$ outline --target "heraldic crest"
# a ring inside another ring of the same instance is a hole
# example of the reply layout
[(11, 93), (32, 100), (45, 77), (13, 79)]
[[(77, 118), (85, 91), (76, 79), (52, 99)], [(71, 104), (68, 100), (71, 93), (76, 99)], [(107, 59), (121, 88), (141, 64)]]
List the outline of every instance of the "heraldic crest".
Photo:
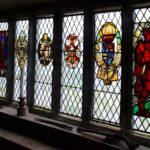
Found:
[(48, 35), (47, 33), (44, 33), (42, 38), (40, 40), (38, 46), (38, 56), (40, 63), (44, 66), (46, 66), (51, 62), (52, 58), (52, 53), (51, 49), (52, 45), (52, 41)]
[(98, 78), (102, 79), (105, 85), (109, 85), (113, 82), (111, 81), (117, 81), (118, 79), (118, 67), (120, 66), (121, 60), (121, 38), (120, 33), (117, 28), (114, 24), (110, 22), (107, 22), (103, 24), (99, 31), (97, 35), (95, 46), (95, 56), (96, 62), (99, 68), (97, 74), (97, 78)]
[(22, 30), (21, 31), (16, 42), (16, 54), (18, 62), (19, 67), (22, 68), (24, 67), (27, 61), (28, 57), (28, 42), (26, 38), (25, 32)]

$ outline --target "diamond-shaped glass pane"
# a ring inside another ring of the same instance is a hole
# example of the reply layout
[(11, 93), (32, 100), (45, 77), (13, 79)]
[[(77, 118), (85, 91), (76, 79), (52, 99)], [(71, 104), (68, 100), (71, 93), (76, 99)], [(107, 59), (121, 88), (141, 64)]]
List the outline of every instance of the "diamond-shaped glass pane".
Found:
[(63, 27), (62, 42), (63, 40), (62, 47), (62, 65), (61, 74), (62, 72), (61, 81), (61, 97), (60, 112), (70, 115), (76, 116), (80, 117), (82, 113), (82, 96), (83, 76), (83, 25), (84, 19), (83, 15), (75, 15), (71, 16), (67, 16), (63, 17)]
[[(39, 19), (37, 20), (36, 33), (36, 51), (37, 49), (36, 56), (35, 75), (35, 86), (34, 101), (34, 105), (38, 107), (46, 108), (47, 109), (51, 109), (51, 102), (52, 96), (51, 98), (52, 88), (52, 76), (53, 66), (51, 54), (52, 54), (51, 49), (51, 44), (53, 40), (53, 18), (48, 18), (46, 19)], [(47, 51), (45, 47), (47, 47), (49, 48)], [(45, 39), (44, 40), (44, 36), (46, 37)], [(49, 43), (49, 47), (47, 46)], [(47, 36), (49, 37), (47, 38), (46, 35)], [(44, 48), (41, 47), (43, 46)], [(49, 41), (48, 39), (49, 38)]]
[(150, 121), (150, 68), (150, 19), (150, 8), (143, 8), (141, 9), (135, 9), (133, 13), (134, 28), (133, 35), (133, 45), (134, 49), (133, 62), (133, 78), (132, 82), (133, 86), (132, 93), (132, 115), (133, 113), (132, 120), (132, 129), (144, 132), (149, 132), (150, 134), (150, 125), (149, 127)]
[(8, 50), (8, 23), (6, 22), (0, 22), (0, 46), (1, 44), (0, 49), (0, 97), (6, 98), (6, 80), (7, 66)]
[(95, 54), (95, 64), (94, 85), (94, 94), (93, 115), (93, 120), (96, 121), (104, 122), (105, 123), (119, 125), (120, 119), (119, 121), (120, 113), (121, 83), (121, 65), (120, 67), (121, 59), (121, 38), (122, 34), (121, 25), (121, 12), (108, 12), (106, 13), (99, 13), (95, 14), (95, 40), (96, 42), (94, 50)]
[(6, 22), (0, 22), (0, 31), (8, 31), (8, 23)]
[[(18, 101), (18, 97), (20, 97), (20, 71), (21, 73), (17, 58), (16, 53), (16, 49), (15, 51), (15, 62), (14, 77), (14, 92), (13, 99), (16, 101)], [(29, 25), (29, 21), (27, 20), (23, 20), (21, 21), (17, 21), (16, 23), (16, 27), (15, 38), (17, 42), (17, 38), (18, 40), (20, 33), (21, 35), (21, 31), (23, 31), (26, 37), (27, 42), (28, 40), (28, 35)], [(26, 98), (26, 94), (27, 78), (27, 62), (24, 67), (24, 74), (23, 93)], [(15, 49), (16, 47), (16, 41), (15, 43)]]

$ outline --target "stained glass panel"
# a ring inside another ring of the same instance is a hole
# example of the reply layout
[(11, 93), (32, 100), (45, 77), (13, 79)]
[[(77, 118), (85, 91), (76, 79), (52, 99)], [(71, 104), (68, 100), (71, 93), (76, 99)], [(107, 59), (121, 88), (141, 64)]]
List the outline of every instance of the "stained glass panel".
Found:
[(53, 69), (52, 56), (52, 50), (51, 48), (53, 40), (53, 18), (49, 18), (45, 19), (39, 19), (37, 20), (36, 33), (36, 51), (37, 49), (36, 56), (35, 75), (35, 89), (34, 100), (34, 104), (36, 107), (40, 107), (48, 109), (51, 109), (51, 102), (52, 96), (51, 98), (52, 88), (52, 73)]
[(133, 62), (133, 78), (132, 103), (132, 111), (133, 115), (132, 120), (132, 127), (133, 129), (145, 132), (150, 132), (150, 125), (149, 127), (150, 121), (150, 72), (150, 24), (150, 8), (141, 8), (143, 9), (138, 9), (134, 10), (133, 16), (134, 24), (134, 28), (133, 45), (134, 49)]
[(0, 97), (6, 98), (6, 79), (7, 67), (8, 51), (8, 23), (6, 22), (0, 22)]
[(76, 116), (80, 117), (82, 114), (82, 100), (83, 72), (83, 23), (84, 19), (83, 15), (75, 15), (71, 16), (65, 16), (63, 19), (63, 27), (62, 42), (63, 40), (62, 47), (62, 67), (61, 71), (62, 75), (61, 80), (61, 95), (60, 112), (70, 115)]
[(16, 39), (15, 46), (15, 61), (14, 78), (14, 92), (13, 99), (16, 101), (18, 101), (18, 97), (20, 96), (20, 67), (23, 67), (24, 68), (25, 82), (23, 83), (24, 85), (24, 90), (23, 92), (25, 97), (26, 95), (27, 78), (27, 54), (26, 56), (28, 49), (27, 51), (22, 50), (22, 51), (18, 53), (17, 49), (19, 49), (16, 47), (21, 47), (23, 44), (23, 46), (27, 46), (28, 38), (29, 22), (28, 20), (23, 20), (21, 21), (17, 21), (16, 24), (15, 41)]
[(93, 121), (97, 121), (112, 124), (118, 125), (120, 121), (119, 119), (120, 115), (120, 102), (121, 92), (120, 94), (121, 86), (121, 38), (122, 34), (121, 25), (121, 12), (108, 12), (106, 13), (99, 13), (95, 14), (95, 46), (94, 50), (95, 54), (95, 64), (94, 85), (94, 92), (93, 117)]

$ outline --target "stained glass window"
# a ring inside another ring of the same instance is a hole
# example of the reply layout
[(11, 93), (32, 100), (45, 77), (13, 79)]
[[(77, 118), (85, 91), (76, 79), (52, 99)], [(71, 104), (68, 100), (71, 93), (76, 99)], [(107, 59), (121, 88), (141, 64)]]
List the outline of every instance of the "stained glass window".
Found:
[(24, 83), (24, 90), (23, 92), (25, 97), (26, 97), (26, 93), (27, 79), (27, 63), (28, 53), (27, 55), (28, 51), (28, 35), (29, 25), (29, 21), (27, 20), (20, 20), (22, 21), (17, 21), (16, 24), (15, 41), (16, 39), (15, 44), (15, 61), (14, 78), (14, 92), (13, 99), (16, 101), (18, 101), (18, 97), (20, 97), (20, 68), (24, 68), (25, 83), (24, 81), (23, 85)]
[(121, 92), (120, 94), (121, 86), (121, 33), (122, 35), (121, 26), (121, 12), (109, 12), (105, 13), (99, 13), (95, 14), (95, 46), (94, 50), (95, 54), (95, 64), (94, 85), (94, 94), (93, 115), (93, 120), (96, 121), (103, 122), (105, 123), (118, 125), (120, 120), (119, 121), (120, 113), (120, 102)]
[(80, 117), (82, 113), (82, 100), (83, 72), (83, 22), (84, 20), (83, 15), (75, 15), (71, 16), (64, 16), (63, 21), (63, 27), (62, 42), (63, 40), (62, 47), (62, 67), (61, 71), (62, 75), (61, 80), (61, 97), (60, 112), (70, 115), (76, 116)]
[(7, 67), (8, 51), (8, 23), (6, 22), (0, 22), (0, 97), (6, 98), (6, 79)]
[(132, 120), (132, 128), (138, 130), (145, 132), (150, 132), (150, 125), (149, 127), (150, 121), (150, 72), (150, 8), (144, 8), (142, 9), (138, 9), (134, 10), (133, 16), (134, 24), (134, 28), (133, 45), (134, 49), (133, 66), (133, 90), (132, 98), (133, 96), (132, 105), (132, 110), (133, 115)]
[(35, 85), (34, 104), (35, 106), (44, 108), (51, 109), (51, 102), (52, 84), (52, 73), (53, 69), (52, 58), (52, 49), (51, 49), (53, 41), (53, 18), (49, 18), (45, 19), (39, 19), (37, 20), (36, 33), (36, 51), (37, 49), (36, 56), (35, 77)]

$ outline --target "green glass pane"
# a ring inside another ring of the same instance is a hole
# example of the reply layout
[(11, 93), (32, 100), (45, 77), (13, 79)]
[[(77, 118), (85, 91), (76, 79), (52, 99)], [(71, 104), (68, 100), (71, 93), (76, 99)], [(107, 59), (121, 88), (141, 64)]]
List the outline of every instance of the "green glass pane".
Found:
[(145, 105), (145, 110), (150, 111), (150, 102), (146, 102)]
[(132, 112), (133, 114), (137, 114), (138, 111), (139, 113), (139, 108), (136, 104), (136, 106), (134, 106)]

